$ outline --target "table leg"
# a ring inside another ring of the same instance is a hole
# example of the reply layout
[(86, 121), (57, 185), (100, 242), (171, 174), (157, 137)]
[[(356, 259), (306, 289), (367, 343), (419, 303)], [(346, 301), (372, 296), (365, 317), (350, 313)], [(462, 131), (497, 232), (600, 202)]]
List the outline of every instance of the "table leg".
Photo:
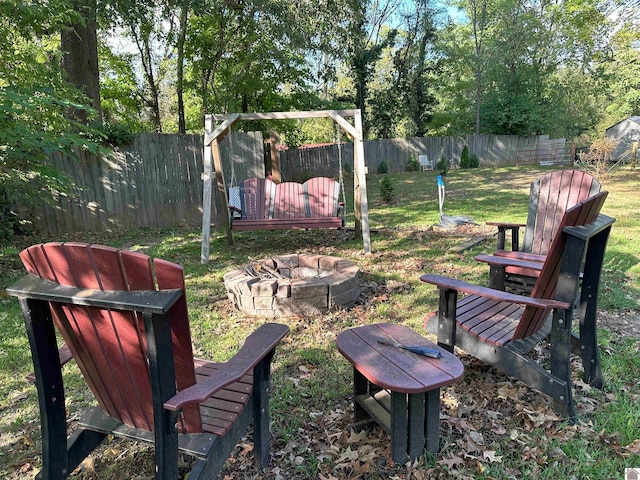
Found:
[(440, 405), (440, 389), (435, 389), (425, 393), (425, 401), (424, 405), (425, 411), (424, 421), (425, 419), (424, 428), (426, 439), (425, 450), (430, 453), (437, 453), (439, 449)]
[(500, 226), (498, 226), (497, 247), (498, 250), (504, 250), (505, 244), (505, 240), (506, 234), (505, 236), (506, 227)]
[(369, 382), (358, 370), (354, 368), (354, 423), (357, 425), (361, 422), (365, 422), (370, 420), (370, 416), (355, 400), (358, 395), (367, 393), (369, 388)]
[(511, 239), (512, 237), (512, 251), (519, 251), (519, 227), (514, 227), (516, 228), (512, 228)]
[(419, 457), (424, 453), (425, 447), (425, 427), (426, 423), (425, 414), (426, 410), (425, 405), (425, 393), (409, 394), (408, 409), (408, 452), (410, 460), (412, 461)]
[(391, 455), (395, 463), (404, 463), (407, 457), (408, 421), (407, 394), (392, 391), (391, 394)]

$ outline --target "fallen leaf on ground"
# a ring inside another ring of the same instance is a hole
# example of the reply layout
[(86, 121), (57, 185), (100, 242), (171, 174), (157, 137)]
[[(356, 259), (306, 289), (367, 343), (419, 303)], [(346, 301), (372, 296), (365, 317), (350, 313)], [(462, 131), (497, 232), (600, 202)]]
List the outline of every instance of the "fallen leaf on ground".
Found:
[(625, 450), (630, 453), (624, 453), (621, 455), (625, 456), (628, 456), (632, 454), (639, 455), (640, 455), (640, 439), (636, 439), (630, 444), (622, 448)]
[(482, 452), (482, 454), (483, 458), (491, 463), (501, 463), (502, 461), (502, 456), (500, 455), (501, 456), (496, 455), (496, 451), (494, 450), (486, 450)]

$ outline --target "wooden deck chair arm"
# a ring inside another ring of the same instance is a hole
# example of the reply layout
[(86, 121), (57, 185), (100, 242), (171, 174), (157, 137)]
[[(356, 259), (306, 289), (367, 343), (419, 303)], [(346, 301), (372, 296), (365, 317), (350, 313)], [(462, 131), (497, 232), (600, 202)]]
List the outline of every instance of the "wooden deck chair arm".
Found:
[(486, 225), (501, 227), (511, 229), (523, 227), (526, 227), (526, 224), (520, 223), (500, 222), (486, 222)]
[(540, 271), (542, 270), (543, 262), (535, 261), (529, 261), (511, 257), (504, 257), (496, 255), (477, 255), (474, 259), (480, 262), (486, 263), (492, 266), (505, 267), (516, 267)]
[(566, 309), (570, 307), (569, 303), (548, 299), (535, 298), (513, 294), (506, 292), (472, 284), (459, 280), (432, 274), (425, 274), (420, 277), (421, 281), (435, 285), (439, 288), (453, 290), (483, 297), (499, 301), (514, 303), (527, 306), (550, 309), (558, 308), (559, 309)]
[(615, 224), (615, 218), (600, 213), (596, 219), (590, 224), (582, 226), (571, 226), (565, 227), (563, 231), (567, 234), (583, 240), (589, 239), (601, 232), (611, 227), (614, 222)]
[(546, 255), (535, 254), (531, 253), (522, 252), (505, 250), (496, 250), (493, 254), (493, 256), (503, 257), (513, 259), (524, 261), (543, 263), (546, 259)]
[(80, 288), (64, 285), (40, 278), (32, 274), (28, 274), (6, 290), (8, 293), (19, 298), (42, 300), (51, 302), (64, 303), (91, 307), (156, 314), (166, 314), (172, 306), (182, 295), (182, 291), (178, 289), (151, 291), (106, 291)]
[(289, 327), (282, 324), (268, 323), (261, 326), (248, 336), (243, 346), (228, 362), (221, 364), (220, 368), (216, 374), (179, 392), (163, 404), (166, 409), (176, 411), (187, 405), (195, 403), (201, 403), (223, 388), (239, 380), (248, 373), (271, 353), (289, 331)]

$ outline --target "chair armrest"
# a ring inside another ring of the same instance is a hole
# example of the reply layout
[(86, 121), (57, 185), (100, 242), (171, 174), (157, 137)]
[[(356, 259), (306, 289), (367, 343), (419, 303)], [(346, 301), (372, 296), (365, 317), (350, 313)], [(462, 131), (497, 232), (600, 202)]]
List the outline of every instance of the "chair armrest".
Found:
[(28, 274), (6, 290), (8, 294), (23, 299), (29, 299), (60, 303), (65, 303), (90, 307), (105, 308), (114, 310), (135, 311), (144, 313), (161, 314), (167, 313), (174, 304), (184, 293), (179, 289), (151, 291), (108, 291), (81, 288), (64, 285), (41, 278), (33, 274)]
[(513, 251), (505, 250), (497, 250), (492, 254), (495, 256), (509, 258), (524, 261), (536, 262), (543, 263), (546, 259), (546, 255), (542, 255), (524, 252)]
[(570, 307), (569, 303), (548, 299), (521, 296), (502, 291), (476, 285), (442, 276), (430, 274), (420, 276), (421, 281), (435, 285), (442, 289), (448, 289), (489, 298), (495, 300), (542, 308), (553, 309), (553, 308), (566, 309)]
[(499, 255), (478, 255), (473, 258), (477, 261), (486, 263), (493, 266), (508, 267), (516, 267), (538, 271), (542, 271), (543, 264), (542, 262), (538, 262), (522, 260), (516, 258), (497, 256)]
[(486, 225), (515, 229), (514, 228), (526, 227), (526, 224), (519, 223), (501, 222), (486, 222)]
[(249, 335), (240, 350), (227, 362), (222, 364), (215, 376), (210, 377), (179, 392), (163, 404), (165, 409), (176, 411), (189, 404), (201, 403), (223, 388), (239, 380), (248, 373), (272, 351), (289, 332), (289, 327), (285, 325), (276, 323), (266, 323)]

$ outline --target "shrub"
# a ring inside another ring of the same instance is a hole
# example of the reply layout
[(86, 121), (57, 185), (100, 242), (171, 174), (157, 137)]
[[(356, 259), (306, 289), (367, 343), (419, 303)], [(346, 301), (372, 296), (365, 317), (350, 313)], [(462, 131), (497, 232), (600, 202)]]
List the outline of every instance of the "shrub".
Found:
[(607, 137), (594, 140), (587, 152), (583, 152), (579, 154), (578, 166), (602, 181), (608, 173), (617, 163), (612, 161), (611, 155), (616, 148), (618, 141)]
[(380, 162), (377, 168), (377, 173), (380, 174), (384, 174), (388, 172), (388, 166), (386, 162), (384, 160)]
[(469, 164), (470, 168), (478, 168), (480, 163), (479, 157), (475, 154), (476, 153), (472, 154), (469, 160)]
[(111, 123), (103, 123), (102, 130), (106, 138), (105, 139), (106, 143), (116, 147), (131, 144), (140, 130), (140, 127), (130, 122), (113, 122)]
[(469, 168), (470, 166), (469, 149), (467, 145), (466, 144), (463, 148), (460, 158), (460, 167), (464, 169)]
[(392, 203), (394, 200), (394, 188), (391, 181), (390, 177), (385, 176), (380, 180), (379, 185), (381, 197), (384, 203)]
[(440, 157), (437, 163), (437, 167), (439, 170), (441, 175), (445, 176), (449, 168), (448, 161), (443, 153)]
[(406, 166), (405, 171), (410, 172), (416, 172), (420, 170), (420, 166), (419, 162), (415, 156), (412, 156)]

